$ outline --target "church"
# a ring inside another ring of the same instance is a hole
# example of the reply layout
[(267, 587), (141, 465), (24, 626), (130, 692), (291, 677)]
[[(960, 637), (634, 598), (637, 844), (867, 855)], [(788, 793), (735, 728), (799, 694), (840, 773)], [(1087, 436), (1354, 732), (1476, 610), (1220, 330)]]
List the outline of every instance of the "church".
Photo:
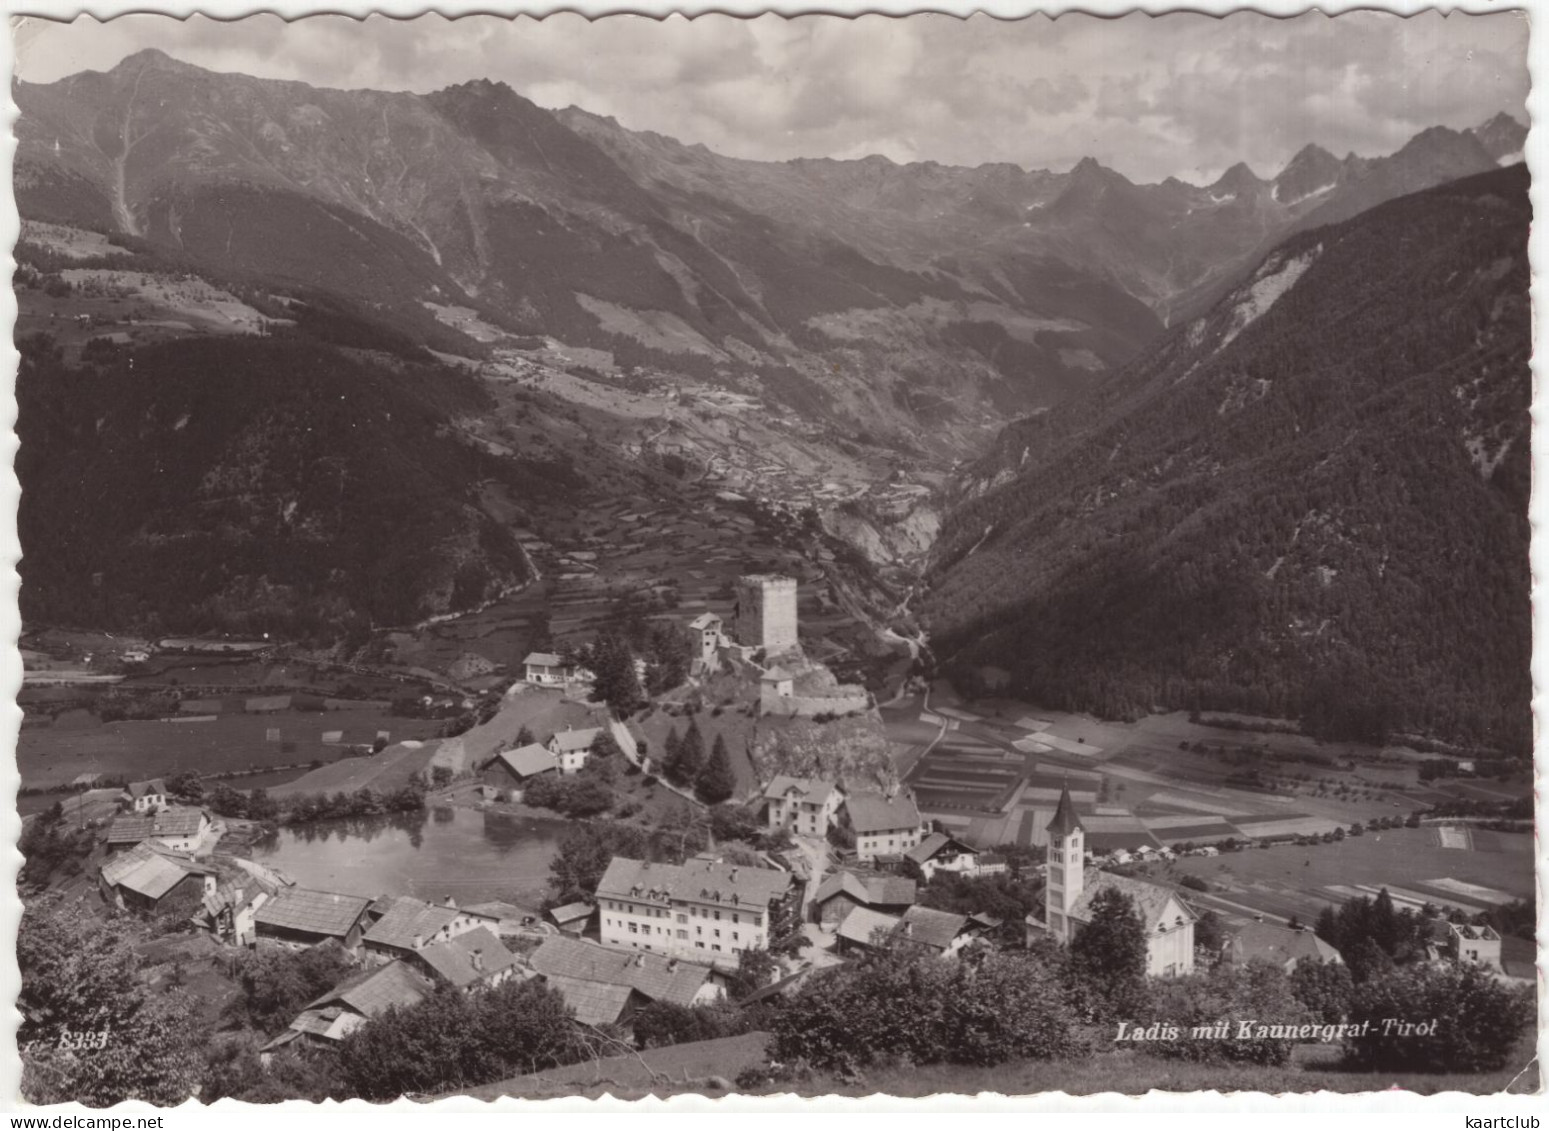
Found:
[(1085, 864), (1085, 833), (1068, 790), (1064, 789), (1047, 830), (1045, 907), (1042, 921), (1029, 914), (1027, 921), (1029, 943), (1040, 933), (1049, 933), (1069, 946), (1080, 926), (1090, 920), (1092, 900), (1103, 890), (1116, 889), (1129, 897), (1143, 920), (1147, 943), (1146, 973), (1150, 976), (1173, 976), (1190, 973), (1194, 968), (1194, 925), (1196, 917), (1171, 888), (1134, 878), (1116, 875)]

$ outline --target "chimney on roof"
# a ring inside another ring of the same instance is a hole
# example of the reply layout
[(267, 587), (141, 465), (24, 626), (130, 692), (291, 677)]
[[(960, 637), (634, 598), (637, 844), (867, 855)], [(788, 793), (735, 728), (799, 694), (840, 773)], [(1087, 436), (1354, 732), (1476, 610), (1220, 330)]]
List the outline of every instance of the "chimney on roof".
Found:
[(645, 964), (645, 954), (642, 952), (635, 957), (634, 964), (637, 968), (643, 968)]
[(677, 969), (680, 961), (676, 958), (670, 958), (667, 967), (669, 973), (674, 973)]
[(444, 897), (443, 905), (448, 908), (456, 909), (457, 905), (454, 898), (450, 893)]
[(912, 937), (912, 931), (913, 923), (906, 920), (902, 924), (902, 932), (905, 937)]
[(1256, 922), (1264, 922), (1265, 918), (1262, 913), (1256, 913), (1254, 917)]
[(734, 865), (730, 871), (730, 878), (733, 882), (736, 880), (740, 869)]
[(475, 948), (472, 953), (471, 958), (471, 964), (474, 970), (480, 972), (484, 971), (484, 964), (481, 949)]

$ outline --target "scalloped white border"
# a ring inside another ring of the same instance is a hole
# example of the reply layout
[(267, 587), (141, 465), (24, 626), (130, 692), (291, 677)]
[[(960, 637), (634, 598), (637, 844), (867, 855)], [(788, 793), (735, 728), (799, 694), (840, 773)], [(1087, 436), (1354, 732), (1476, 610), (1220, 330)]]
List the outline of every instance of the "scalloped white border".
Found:
[[(829, 1124), (857, 1115), (962, 1116), (1003, 1122), (1017, 1113), (1038, 1112), (1043, 1123), (1066, 1124), (1079, 1115), (1085, 1128), (1147, 1115), (1149, 1128), (1170, 1131), (1233, 1124), (1252, 1112), (1257, 1131), (1274, 1131), (1291, 1119), (1302, 1129), (1310, 1115), (1347, 1127), (1374, 1117), (1405, 1115), (1439, 1127), (1463, 1128), (1463, 1116), (1536, 1116), (1549, 1125), (1549, 1107), (1540, 1096), (1416, 1095), (1402, 1092), (1285, 1094), (1215, 1092), (1030, 1096), (822, 1097), (680, 1096), (629, 1101), (568, 1097), (539, 1101), (505, 1099), (489, 1102), (459, 1097), (434, 1102), (247, 1105), (228, 1100), (206, 1108), (192, 1102), (170, 1112), (134, 1102), (101, 1112), (75, 1105), (22, 1109), (18, 1091), (20, 1064), (14, 1042), (20, 1015), (13, 1007), (5, 1012), (6, 1046), (0, 1050), (0, 1111), (55, 1115), (166, 1115), (163, 1126), (271, 1127), (278, 1119), (311, 1127), (372, 1120), (374, 1127), (413, 1120), (416, 1130), (453, 1113), (519, 1113), (531, 1120), (589, 1120), (605, 1113), (659, 1122), (693, 1113), (795, 1115)], [(264, 12), (291, 19), (320, 14), (411, 18), (422, 14), (532, 16), (569, 12), (596, 18), (625, 12), (662, 18), (671, 14), (897, 16), (926, 12), (963, 16), (981, 13), (1004, 19), (1078, 12), (1107, 16), (1191, 12), (1220, 16), (1247, 9), (1274, 16), (1378, 10), (1404, 15), (1436, 10), (1451, 14), (1526, 10), (1531, 20), (1528, 163), (1535, 217), (1549, 204), (1540, 175), (1549, 171), (1549, 136), (1535, 124), (1549, 109), (1539, 80), (1549, 83), (1549, 0), (1442, 0), (1333, 0), (1317, 5), (1280, 0), (1252, 4), (1199, 0), (1192, 3), (1046, 2), (935, 0), (874, 0), (868, 3), (764, 3), (759, 0), (671, 3), (654, 0), (575, 0), (569, 3), (483, 3), (455, 0), (427, 4), (403, 0), (273, 0), (269, 3), (196, 3), (189, 0), (104, 0), (56, 5), (45, 0), (0, 0), (5, 15), (67, 20), (80, 16), (102, 20), (136, 12), (185, 18), (196, 13), (227, 20)], [(14, 388), (18, 356), (11, 341), (17, 308), (13, 291), (0, 289), (0, 370), (7, 382), (0, 402), (0, 546), (0, 743), (14, 751), (21, 717), (14, 700), (20, 685), (16, 507), (20, 489), (11, 466), (17, 449)], [(1549, 430), (1542, 394), (1546, 363), (1534, 350), (1532, 561), (1533, 571), (1535, 765), (1540, 785), (1549, 762), (1541, 743), (1549, 678), (1549, 610), (1540, 599), (1549, 551), (1544, 539), (1549, 474), (1539, 457), (1549, 454)], [(6, 883), (0, 891), (1, 991), (13, 1003), (19, 983), (14, 940), (20, 908), (15, 891), (20, 825), (13, 802), (19, 782), (14, 757), (0, 761), (0, 794), (13, 800), (0, 814)], [(9, 96), (13, 63), (8, 19), (3, 59), (6, 133), (0, 153), (4, 200), (0, 232), (9, 266), (19, 227), (11, 186), (16, 108)], [(1549, 1064), (1549, 1019), (1545, 1013), (1545, 886), (1549, 847), (1540, 831), (1537, 860), (1540, 920), (1538, 1061)], [(1535, 345), (1546, 325), (1546, 293), (1539, 266), (1549, 261), (1549, 225), (1534, 223), (1530, 240)]]

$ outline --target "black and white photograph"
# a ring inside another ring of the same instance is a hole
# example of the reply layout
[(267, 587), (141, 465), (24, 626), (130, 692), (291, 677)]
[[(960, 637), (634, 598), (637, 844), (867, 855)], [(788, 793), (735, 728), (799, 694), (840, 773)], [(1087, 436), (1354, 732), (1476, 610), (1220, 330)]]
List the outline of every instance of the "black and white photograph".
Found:
[(15, 1109), (305, 1101), (1001, 1096), (1181, 1093), (1539, 1096), (1532, 573), (1533, 405), (1527, 11), (1333, 14), (610, 16), (12, 17), (14, 393), (17, 876)]

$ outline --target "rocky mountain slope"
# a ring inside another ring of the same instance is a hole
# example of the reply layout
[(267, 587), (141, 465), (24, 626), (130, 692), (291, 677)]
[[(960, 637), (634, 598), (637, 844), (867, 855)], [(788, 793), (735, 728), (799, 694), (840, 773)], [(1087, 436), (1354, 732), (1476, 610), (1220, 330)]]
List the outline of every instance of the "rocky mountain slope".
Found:
[(429, 95), (338, 90), (204, 71), (148, 49), (104, 73), (85, 72), (48, 85), (18, 84), (17, 198), (24, 217), (138, 236), (202, 264), (351, 295), (428, 335), (434, 325), (423, 303), (470, 305), (498, 326), (613, 351), (628, 364), (671, 362), (702, 375), (753, 380), (771, 399), (812, 415), (861, 421), (876, 434), (904, 438), (928, 424), (966, 452), (999, 417), (1064, 400), (1147, 345), (1166, 321), (1294, 226), (1340, 218), (1388, 197), (1492, 166), (1495, 157), (1474, 135), (1430, 130), (1392, 158), (1334, 160), (1305, 153), (1272, 182), (1238, 166), (1212, 185), (1136, 185), (1089, 159), (1065, 174), (992, 165), (971, 169), (867, 160), (766, 163), (733, 160), (573, 110), (551, 114), (501, 84), (477, 81)]
[(939, 654), (971, 678), (986, 664), (1010, 670), (1014, 688), (1043, 702), (1122, 715), (1162, 706), (1223, 708), (1302, 718), (1318, 732), (1368, 738), (1403, 732), (1442, 735), (1521, 752), (1530, 748), (1528, 519), (1530, 358), (1527, 172), (1517, 165), (1398, 199), (1334, 225), (1302, 232), (1281, 243), (1207, 313), (1177, 328), (1085, 399), (1008, 428), (947, 520), (934, 552), (926, 614)]
[(497, 461), (447, 434), (447, 418), (482, 409), (487, 399), (471, 379), (431, 365), (378, 355), (363, 360), (318, 342), (235, 339), (176, 341), (96, 356), (76, 367), (40, 341), (24, 342), (18, 386), (18, 475), (24, 487), (19, 516), (23, 614), (45, 622), (330, 639), (353, 626), (404, 624), (452, 609), (465, 609), (527, 579), (532, 572), (518, 543), (477, 506), (476, 484), (491, 476), (524, 487), (521, 465)]

